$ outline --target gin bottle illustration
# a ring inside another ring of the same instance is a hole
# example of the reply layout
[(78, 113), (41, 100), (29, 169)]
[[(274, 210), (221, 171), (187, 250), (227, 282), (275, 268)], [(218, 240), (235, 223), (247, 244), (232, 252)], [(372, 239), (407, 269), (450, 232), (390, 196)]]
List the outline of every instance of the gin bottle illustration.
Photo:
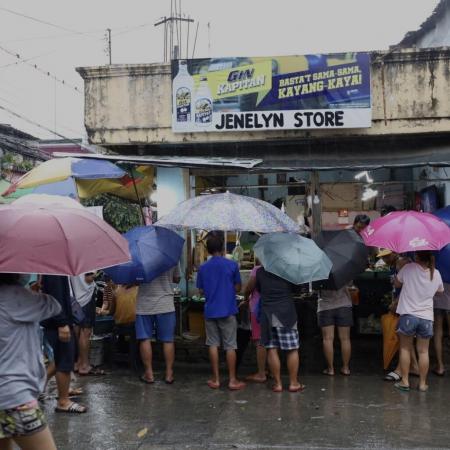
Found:
[(195, 94), (194, 105), (194, 118), (196, 126), (209, 127), (212, 123), (213, 109), (213, 105), (211, 92), (208, 85), (206, 77), (201, 77), (199, 86)]
[(183, 60), (179, 60), (179, 71), (173, 81), (173, 114), (176, 128), (182, 128), (190, 123), (192, 118), (192, 96), (194, 84), (193, 77), (188, 73), (187, 61)]

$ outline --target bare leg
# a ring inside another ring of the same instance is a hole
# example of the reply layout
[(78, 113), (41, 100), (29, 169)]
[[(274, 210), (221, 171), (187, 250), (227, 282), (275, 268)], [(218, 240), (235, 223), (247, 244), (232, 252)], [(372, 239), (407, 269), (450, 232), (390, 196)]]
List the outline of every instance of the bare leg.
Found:
[(210, 380), (208, 381), (208, 385), (210, 385), (210, 387), (217, 387), (220, 385), (219, 366), (219, 356), (218, 347), (216, 346), (209, 346), (209, 354), (212, 372), (212, 376)]
[(292, 350), (287, 352), (287, 365), (289, 376), (290, 383), (289, 388), (290, 390), (299, 388), (300, 385), (298, 379), (299, 359), (299, 355), (298, 350)]
[(150, 382), (154, 381), (154, 378), (152, 364), (152, 348), (150, 339), (145, 339), (140, 342), (140, 351), (141, 359), (144, 365), (145, 370), (144, 375), (145, 380)]
[(409, 386), (409, 373), (411, 356), (411, 352), (413, 349), (413, 336), (406, 336), (400, 333), (399, 332), (400, 346), (400, 364), (402, 380), (401, 382), (403, 386)]
[(282, 390), (282, 385), (280, 369), (280, 361), (278, 353), (278, 349), (274, 348), (269, 348), (271, 349), (267, 349), (267, 358), (269, 366), (274, 381), (273, 390)]
[(410, 374), (420, 375), (419, 374), (419, 366), (417, 357), (416, 352), (416, 350), (414, 346), (414, 342), (412, 343), (411, 354), (410, 370)]
[(166, 369), (165, 378), (166, 382), (172, 382), (174, 378), (173, 373), (173, 368), (175, 357), (175, 346), (173, 342), (169, 342), (167, 343), (163, 343), (163, 348), (166, 367)]
[(350, 373), (349, 364), (351, 356), (351, 348), (350, 331), (350, 327), (338, 327), (338, 333), (341, 346), (342, 360), (342, 364), (341, 373), (345, 375), (349, 375)]
[(258, 344), (256, 347), (257, 373), (247, 376), (246, 380), (250, 381), (259, 382), (264, 382), (267, 380), (266, 371), (266, 366), (267, 354), (266, 350), (264, 346)]
[(323, 373), (326, 373), (330, 375), (334, 375), (334, 347), (333, 349), (334, 341), (334, 326), (330, 326), (322, 327), (323, 345), (323, 350), (327, 365), (327, 370)]
[(241, 389), (245, 387), (245, 383), (241, 382), (236, 376), (236, 352), (234, 349), (226, 350), (226, 356), (229, 375), (229, 382), (228, 387), (233, 390), (237, 390)]
[(444, 319), (443, 315), (439, 314), (435, 314), (434, 327), (434, 335), (433, 339), (436, 356), (437, 362), (436, 369), (436, 373), (443, 374), (445, 369), (443, 359), (443, 325)]
[(92, 328), (81, 328), (80, 331), (78, 343), (79, 343), (78, 373), (85, 374), (89, 372), (92, 368), (89, 362), (90, 340), (92, 333)]
[[(81, 328), (77, 325), (75, 325), (73, 326), (73, 330), (75, 337), (76, 341), (78, 344), (79, 345), (80, 332)], [(78, 352), (78, 358), (74, 365), (74, 371), (77, 373), (80, 365), (80, 352)]]
[(71, 372), (64, 372), (56, 371), (56, 378), (57, 388), (58, 394), (57, 407), (64, 409), (70, 406), (71, 402), (69, 395), (71, 376)]
[(53, 437), (48, 426), (45, 429), (41, 431), (30, 436), (22, 437), (17, 437), (13, 439), (19, 446), (23, 450), (56, 450), (57, 448), (54, 442)]
[(417, 350), (419, 357), (419, 390), (426, 390), (428, 387), (426, 382), (427, 380), (427, 376), (429, 368), (429, 343), (430, 339), (417, 338)]
[(3, 438), (5, 439), (0, 439), (0, 450), (13, 450), (13, 442), (12, 440), (8, 438), (9, 439)]

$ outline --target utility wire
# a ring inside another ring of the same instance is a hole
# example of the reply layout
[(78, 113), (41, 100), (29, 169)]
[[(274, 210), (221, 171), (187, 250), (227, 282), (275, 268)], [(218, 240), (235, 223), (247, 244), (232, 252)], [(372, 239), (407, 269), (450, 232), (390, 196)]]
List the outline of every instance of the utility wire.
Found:
[(16, 65), (22, 64), (35, 59), (40, 58), (44, 56), (47, 56), (56, 52), (57, 51), (50, 51), (52, 52), (48, 52), (31, 57), (24, 59), (11, 63), (0, 66), (0, 69), (5, 68)]
[(73, 33), (81, 35), (87, 34), (88, 33), (72, 29), (59, 25), (40, 19), (29, 15), (12, 10), (4, 7), (0, 7), (0, 10), (7, 12), (11, 14), (25, 18), (35, 22), (56, 28)]
[(58, 78), (58, 77), (49, 71), (44, 69), (40, 67), (35, 64), (27, 62), (25, 57), (24, 59), (20, 54), (11, 51), (7, 49), (0, 45), (0, 50), (20, 60), (25, 64), (33, 68), (43, 74), (53, 79), (64, 86), (69, 88), (81, 94), (81, 89), (78, 87), (67, 82), (63, 79)]
[(92, 152), (92, 149), (84, 145), (78, 141), (67, 137), (39, 123), (20, 114), (4, 106), (0, 105), (0, 109), (19, 119), (26, 121), (26, 122), (46, 131), (52, 134), (68, 141)]

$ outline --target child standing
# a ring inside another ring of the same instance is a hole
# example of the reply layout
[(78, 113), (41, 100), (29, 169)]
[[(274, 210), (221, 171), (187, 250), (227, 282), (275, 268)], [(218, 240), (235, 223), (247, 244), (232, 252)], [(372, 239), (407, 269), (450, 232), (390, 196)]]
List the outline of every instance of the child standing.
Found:
[(206, 330), (206, 344), (209, 348), (209, 353), (212, 370), (212, 377), (207, 383), (210, 388), (216, 389), (220, 387), (219, 364), (219, 347), (222, 346), (225, 351), (229, 375), (228, 389), (233, 390), (239, 390), (244, 388), (245, 384), (237, 379), (236, 374), (237, 324), (236, 317), (237, 311), (236, 295), (241, 289), (241, 280), (238, 266), (236, 262), (227, 259), (223, 256), (224, 250), (224, 243), (222, 237), (212, 234), (207, 240), (207, 249), (212, 258), (200, 266), (197, 277), (197, 287), (206, 300), (204, 313)]

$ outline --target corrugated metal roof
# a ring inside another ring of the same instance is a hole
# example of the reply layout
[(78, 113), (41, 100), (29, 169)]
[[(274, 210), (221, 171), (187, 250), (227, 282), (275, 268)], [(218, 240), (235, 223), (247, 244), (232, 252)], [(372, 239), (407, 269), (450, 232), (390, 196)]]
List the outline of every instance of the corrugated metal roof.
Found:
[(180, 167), (220, 167), (242, 169), (251, 169), (262, 163), (263, 159), (249, 159), (210, 157), (206, 158), (200, 157), (181, 157), (175, 156), (171, 157), (147, 155), (143, 156), (115, 155), (93, 154), (75, 153), (55, 152), (54, 157), (73, 157), (108, 160), (114, 162), (128, 163), (142, 165), (148, 165), (164, 167), (171, 167), (175, 166)]

